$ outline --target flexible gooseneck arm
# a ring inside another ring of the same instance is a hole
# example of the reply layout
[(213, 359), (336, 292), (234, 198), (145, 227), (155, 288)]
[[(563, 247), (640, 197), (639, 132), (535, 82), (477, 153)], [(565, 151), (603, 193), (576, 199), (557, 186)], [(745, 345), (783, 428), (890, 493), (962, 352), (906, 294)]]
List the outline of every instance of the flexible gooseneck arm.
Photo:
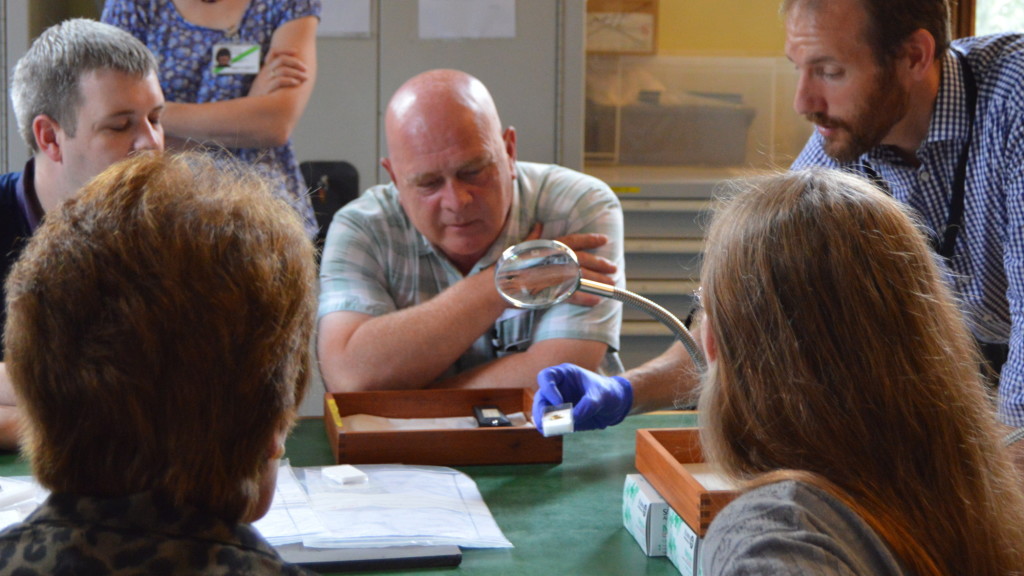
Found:
[(679, 319), (663, 307), (648, 299), (627, 290), (620, 289), (613, 286), (581, 278), (578, 290), (587, 293), (614, 299), (637, 308), (658, 320), (669, 328), (683, 345), (691, 357), (698, 371), (702, 373), (707, 370), (707, 364), (704, 354), (690, 333)]

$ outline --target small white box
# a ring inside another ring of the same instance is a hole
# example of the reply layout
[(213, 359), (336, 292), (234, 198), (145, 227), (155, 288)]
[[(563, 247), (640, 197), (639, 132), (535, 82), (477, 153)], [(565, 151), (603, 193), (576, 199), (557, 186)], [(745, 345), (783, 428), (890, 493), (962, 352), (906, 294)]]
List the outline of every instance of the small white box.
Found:
[(542, 419), (542, 428), (543, 436), (547, 437), (564, 435), (574, 432), (574, 419), (572, 413), (573, 403), (563, 403), (558, 405), (545, 407)]
[(359, 484), (368, 482), (368, 477), (366, 473), (351, 465), (346, 464), (326, 467), (322, 468), (322, 475), (329, 479), (342, 484)]
[(667, 552), (666, 542), (667, 524), (670, 509), (667, 503), (647, 481), (641, 474), (631, 474), (626, 476), (623, 494), (623, 524), (636, 540), (647, 556), (665, 556)]
[(682, 576), (703, 576), (699, 560), (699, 553), (702, 540), (693, 530), (675, 511), (670, 508), (667, 521), (667, 534), (666, 538), (667, 550), (667, 556), (679, 571)]

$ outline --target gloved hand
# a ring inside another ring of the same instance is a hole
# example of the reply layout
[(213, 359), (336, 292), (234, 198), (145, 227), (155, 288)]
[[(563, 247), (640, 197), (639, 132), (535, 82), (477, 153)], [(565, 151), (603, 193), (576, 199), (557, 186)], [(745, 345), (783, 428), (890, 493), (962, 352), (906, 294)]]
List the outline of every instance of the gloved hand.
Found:
[(603, 376), (569, 363), (564, 363), (560, 365), (543, 369), (538, 375), (538, 389), (535, 395), (532, 412), (534, 422), (539, 431), (543, 431), (542, 422), (545, 407), (568, 402), (573, 402), (572, 414), (576, 431), (600, 429), (620, 423), (630, 411), (633, 400), (633, 392), (631, 384), (624, 378), (616, 376), (611, 377)]

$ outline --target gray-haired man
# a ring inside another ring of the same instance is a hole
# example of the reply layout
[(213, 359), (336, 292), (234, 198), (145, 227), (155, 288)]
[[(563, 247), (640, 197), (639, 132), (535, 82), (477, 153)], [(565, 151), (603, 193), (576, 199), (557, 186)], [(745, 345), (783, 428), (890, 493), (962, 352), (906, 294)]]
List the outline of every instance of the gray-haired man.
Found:
[[(50, 27), (39, 36), (16, 65), (11, 81), (11, 98), (21, 136), (33, 154), (23, 171), (0, 175), (0, 279), (6, 280), (10, 268), (45, 214), (111, 164), (139, 150), (163, 150), (163, 131), (159, 120), (165, 103), (157, 77), (157, 62), (145, 46), (128, 33), (93, 20), (72, 19)], [(13, 449), (17, 443), (17, 410), (4, 365), (0, 361), (0, 448)], [(5, 312), (0, 309), (0, 322), (5, 322)]]

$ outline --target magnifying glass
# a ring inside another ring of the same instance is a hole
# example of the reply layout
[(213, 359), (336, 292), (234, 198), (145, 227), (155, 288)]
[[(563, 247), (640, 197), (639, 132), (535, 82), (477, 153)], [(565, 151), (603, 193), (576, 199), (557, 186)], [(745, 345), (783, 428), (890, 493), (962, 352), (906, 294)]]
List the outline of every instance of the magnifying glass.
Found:
[(577, 291), (614, 299), (639, 309), (666, 325), (683, 345), (693, 360), (695, 367), (701, 372), (706, 371), (707, 363), (702, 351), (682, 322), (666, 309), (650, 300), (632, 292), (583, 278), (578, 260), (572, 249), (559, 241), (538, 239), (523, 242), (510, 247), (504, 251), (496, 266), (495, 281), (497, 289), (504, 299), (518, 308), (531, 309), (544, 309), (564, 301)]

